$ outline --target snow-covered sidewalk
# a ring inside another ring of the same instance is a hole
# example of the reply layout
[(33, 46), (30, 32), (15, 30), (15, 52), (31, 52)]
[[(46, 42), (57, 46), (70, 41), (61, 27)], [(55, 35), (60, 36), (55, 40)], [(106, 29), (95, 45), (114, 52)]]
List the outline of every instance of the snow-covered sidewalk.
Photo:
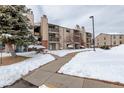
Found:
[(83, 51), (88, 50), (93, 50), (91, 48), (87, 48), (85, 49), (73, 49), (61, 50), (52, 51), (48, 51), (48, 53), (50, 53), (56, 55), (60, 57), (62, 57), (70, 53)]
[(93, 78), (102, 80), (106, 80), (108, 81), (124, 83), (124, 45), (120, 45), (120, 46), (115, 47), (110, 50), (105, 50), (99, 49), (98, 48), (96, 52), (92, 51), (86, 52), (82, 52), (78, 54), (73, 58), (72, 59), (72, 60), (68, 62), (70, 63), (65, 64), (59, 71), (59, 73), (62, 73), (72, 75), (83, 77)]
[[(28, 59), (18, 63), (6, 66), (0, 66), (0, 87), (2, 87), (13, 84), (15, 81), (19, 79), (23, 76), (29, 73), (29, 71), (31, 71), (41, 66), (42, 65), (43, 65), (55, 59), (52, 55), (48, 54), (43, 54), (45, 55), (41, 54), (36, 54), (38, 55), (31, 53), (26, 52), (28, 53), (26, 54), (33, 54), (32, 57), (32, 58)], [(21, 53), (19, 54), (24, 56), (26, 53), (21, 54)], [(32, 56), (28, 55), (29, 56), (31, 57)]]

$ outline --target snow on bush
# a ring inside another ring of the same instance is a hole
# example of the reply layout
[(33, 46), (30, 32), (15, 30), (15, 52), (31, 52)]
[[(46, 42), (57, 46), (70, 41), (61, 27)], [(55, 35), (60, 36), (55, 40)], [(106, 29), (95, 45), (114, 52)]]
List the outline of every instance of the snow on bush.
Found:
[(32, 48), (41, 49), (45, 49), (45, 47), (41, 45), (29, 45), (28, 48)]
[(3, 34), (1, 35), (7, 38), (9, 38), (13, 36), (10, 34)]

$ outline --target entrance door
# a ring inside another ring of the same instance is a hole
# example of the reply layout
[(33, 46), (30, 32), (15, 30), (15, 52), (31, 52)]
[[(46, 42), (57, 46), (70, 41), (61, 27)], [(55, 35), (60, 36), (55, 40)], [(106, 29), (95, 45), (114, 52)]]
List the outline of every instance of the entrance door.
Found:
[(56, 50), (56, 44), (55, 43), (51, 43), (50, 45), (49, 43), (49, 49), (52, 50)]
[(75, 49), (80, 49), (80, 45), (79, 44), (75, 44)]

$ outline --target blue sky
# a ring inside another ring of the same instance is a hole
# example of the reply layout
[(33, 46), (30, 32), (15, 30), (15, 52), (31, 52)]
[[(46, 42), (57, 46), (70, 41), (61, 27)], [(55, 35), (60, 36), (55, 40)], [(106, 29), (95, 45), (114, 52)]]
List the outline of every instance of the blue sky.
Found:
[(90, 6), (84, 5), (51, 5), (47, 6), (47, 5), (31, 5), (27, 7), (31, 8), (33, 10), (35, 19), (35, 23), (40, 22), (40, 19), (43, 14), (47, 15), (49, 22), (50, 23), (54, 23), (59, 25), (68, 27), (73, 28), (75, 28), (76, 23), (77, 24), (81, 26), (85, 26), (86, 31), (92, 32), (92, 28), (91, 19), (89, 19), (89, 16), (93, 15), (95, 18), (95, 30), (96, 34), (103, 33), (111, 33), (113, 32), (124, 33), (124, 6), (110, 5), (106, 6), (98, 5), (88, 5)]

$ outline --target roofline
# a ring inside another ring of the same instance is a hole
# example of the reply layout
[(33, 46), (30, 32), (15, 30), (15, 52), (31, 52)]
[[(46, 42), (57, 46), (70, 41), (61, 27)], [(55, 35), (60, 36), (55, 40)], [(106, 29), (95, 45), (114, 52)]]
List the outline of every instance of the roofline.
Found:
[(47, 23), (49, 24), (57, 26), (68, 29), (73, 30), (77, 30), (79, 29), (69, 28), (64, 26), (58, 25), (51, 23)]
[(99, 34), (94, 38), (96, 38), (100, 35), (102, 34), (108, 35), (110, 35), (105, 33), (101, 33)]
[(124, 35), (124, 33), (120, 34), (122, 33), (118, 34), (113, 34), (105, 33), (101, 33), (97, 35), (96, 38), (100, 35), (102, 34), (109, 35)]
[[(62, 27), (62, 28), (70, 29), (70, 30), (78, 30), (78, 31), (81, 31), (79, 29), (76, 29), (76, 28), (69, 28), (69, 27), (65, 27), (65, 26), (57, 25), (58, 24), (48, 23), (48, 25), (55, 25), (55, 26)], [(40, 26), (40, 23), (35, 23), (34, 26)], [(87, 33), (90, 33), (90, 32), (87, 32)], [(85, 31), (86, 32), (86, 31)]]

